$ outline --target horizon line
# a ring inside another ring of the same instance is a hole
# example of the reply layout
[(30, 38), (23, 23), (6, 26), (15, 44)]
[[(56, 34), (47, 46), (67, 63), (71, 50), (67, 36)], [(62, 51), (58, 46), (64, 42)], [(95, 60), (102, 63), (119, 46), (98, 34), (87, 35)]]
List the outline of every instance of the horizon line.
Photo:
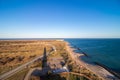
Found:
[(21, 38), (17, 37), (19, 38), (0, 38), (1, 39), (120, 39), (120, 37), (105, 37), (107, 38), (103, 37), (97, 37), (99, 38), (92, 37), (90, 38), (91, 37), (86, 38), (88, 37), (84, 38), (85, 37), (81, 38), (83, 37), (79, 38), (53, 38), (55, 37), (51, 38), (47, 37), (49, 38)]

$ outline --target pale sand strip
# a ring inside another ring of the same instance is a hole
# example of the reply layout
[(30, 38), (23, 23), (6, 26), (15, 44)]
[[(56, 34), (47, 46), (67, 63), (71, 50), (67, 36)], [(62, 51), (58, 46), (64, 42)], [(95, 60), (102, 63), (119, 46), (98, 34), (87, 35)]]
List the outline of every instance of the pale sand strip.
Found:
[(74, 52), (74, 49), (70, 47), (69, 43), (67, 43), (67, 47), (66, 45), (67, 49), (67, 51), (68, 51), (72, 59), (77, 63), (85, 67), (89, 70), (97, 75), (105, 80), (120, 80), (120, 79), (119, 79), (105, 69), (103, 67), (96, 65), (89, 64), (83, 61), (80, 57), (84, 56), (84, 54), (79, 54)]

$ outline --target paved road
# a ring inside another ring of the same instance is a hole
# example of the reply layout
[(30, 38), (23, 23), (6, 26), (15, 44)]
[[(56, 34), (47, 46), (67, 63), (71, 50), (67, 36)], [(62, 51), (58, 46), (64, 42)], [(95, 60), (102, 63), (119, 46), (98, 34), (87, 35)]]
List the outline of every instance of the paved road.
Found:
[[(39, 59), (42, 59), (43, 58), (43, 54), (42, 56), (39, 56), (32, 60), (14, 69), (2, 75), (0, 75), (0, 80), (4, 80), (13, 75), (21, 70), (25, 68)], [(54, 50), (55, 46), (52, 46), (53, 50), (56, 51), (56, 50), (55, 48)], [(49, 54), (48, 52), (47, 55)]]
[(33, 72), (33, 71), (37, 70), (41, 70), (41, 68), (32, 68), (32, 70), (31, 68), (25, 77), (24, 80), (29, 80), (30, 77)]

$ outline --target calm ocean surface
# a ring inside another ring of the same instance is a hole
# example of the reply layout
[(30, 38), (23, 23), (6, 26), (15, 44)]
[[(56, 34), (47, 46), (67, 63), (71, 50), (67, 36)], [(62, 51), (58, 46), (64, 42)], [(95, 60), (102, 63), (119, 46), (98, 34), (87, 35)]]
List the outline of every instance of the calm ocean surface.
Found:
[[(89, 60), (87, 61), (91, 60), (91, 62), (97, 62), (101, 64), (103, 64), (109, 68), (115, 71), (116, 72), (120, 73), (120, 39), (66, 39), (64, 40), (69, 42), (71, 46), (79, 48), (83, 51), (89, 56), (90, 56), (90, 59), (85, 58), (87, 59), (85, 60)], [(76, 50), (76, 52), (81, 52), (78, 50)]]
[[(79, 48), (89, 56), (91, 58), (83, 58), (86, 62), (86, 59), (89, 63), (89, 61), (92, 62), (97, 62), (101, 64), (103, 64), (109, 68), (115, 71), (116, 72), (120, 73), (120, 39), (63, 39), (68, 42), (69, 42), (72, 47), (77, 48), (75, 47)], [(8, 38), (8, 39), (6, 38), (4, 39), (0, 39), (1, 40), (47, 40), (62, 39), (60, 38), (51, 38), (45, 39), (47, 38), (43, 39), (45, 38)], [(80, 52), (78, 53), (82, 52), (80, 50), (76, 50), (76, 52)]]

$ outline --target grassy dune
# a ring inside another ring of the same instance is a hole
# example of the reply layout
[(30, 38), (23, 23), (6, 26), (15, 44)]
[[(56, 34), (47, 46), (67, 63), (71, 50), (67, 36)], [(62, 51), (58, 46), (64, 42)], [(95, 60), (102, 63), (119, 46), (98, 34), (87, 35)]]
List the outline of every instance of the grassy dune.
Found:
[(20, 65), (25, 63), (33, 59), (38, 56), (42, 55), (43, 53), (43, 48), (46, 47), (47, 47), (47, 51), (50, 51), (51, 50), (51, 46), (45, 45), (51, 41), (26, 41), (22, 40), (24, 41), (0, 41), (0, 74), (2, 74), (10, 70), (16, 68), (14, 67), (20, 66)]
[[(23, 41), (0, 41), (0, 74), (2, 74), (10, 70), (27, 62), (33, 59), (38, 56), (43, 54), (44, 47), (46, 47), (47, 51), (48, 52), (52, 50), (51, 45), (56, 46), (55, 47), (57, 51), (52, 53), (53, 54), (49, 55), (48, 60), (55, 57), (55, 58), (60, 57), (62, 57), (65, 63), (68, 67), (71, 73), (72, 72), (76, 74), (70, 76), (68, 77), (75, 78), (72, 80), (75, 80), (79, 78), (84, 78), (82, 77), (78, 76), (80, 75), (74, 75), (77, 74), (82, 74), (88, 77), (92, 80), (103, 80), (100, 78), (95, 74), (88, 70), (84, 67), (81, 68), (80, 66), (75, 63), (75, 62), (71, 57), (69, 53), (66, 48), (67, 44), (67, 43), (63, 41), (47, 40), (36, 40), (32, 41), (32, 40), (27, 41), (23, 40), (25, 41), (21, 40)], [(36, 61), (35, 63), (31, 64), (32, 65), (28, 68), (21, 71), (12, 76), (8, 79), (7, 80), (22, 80), (25, 76), (27, 73), (29, 69), (30, 68), (40, 67), (42, 66), (42, 62), (40, 61)], [(60, 74), (56, 76), (56, 78), (60, 77), (58, 78), (64, 77), (63, 80), (66, 80), (67, 78), (67, 76), (62, 75), (64, 74)], [(36, 79), (31, 79), (33, 80), (37, 80), (37, 78), (36, 77), (33, 78), (36, 78)], [(46, 45), (46, 44), (50, 44), (50, 45)], [(18, 79), (17, 78), (18, 75)], [(84, 80), (86, 79), (83, 79)]]

